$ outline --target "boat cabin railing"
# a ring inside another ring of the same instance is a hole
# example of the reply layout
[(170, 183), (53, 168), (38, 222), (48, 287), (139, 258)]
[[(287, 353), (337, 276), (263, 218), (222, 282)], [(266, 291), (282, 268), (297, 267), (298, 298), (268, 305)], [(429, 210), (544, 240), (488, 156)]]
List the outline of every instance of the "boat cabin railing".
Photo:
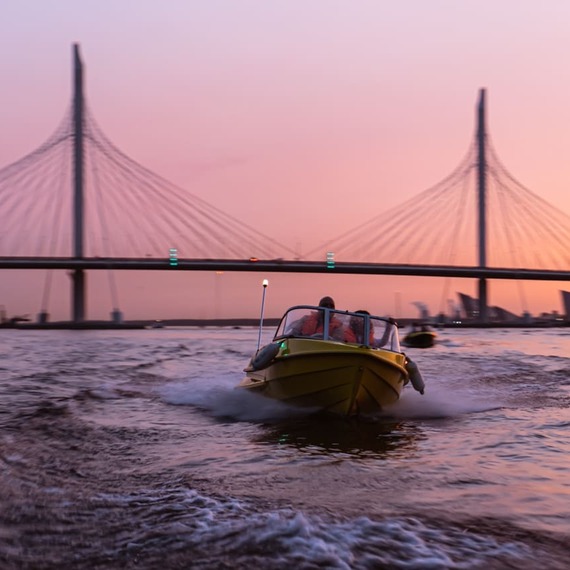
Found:
[(281, 319), (274, 338), (276, 341), (285, 338), (310, 338), (322, 340), (330, 340), (400, 352), (400, 346), (397, 326), (393, 320), (367, 314), (369, 313), (344, 311), (309, 305), (299, 305), (290, 308)]

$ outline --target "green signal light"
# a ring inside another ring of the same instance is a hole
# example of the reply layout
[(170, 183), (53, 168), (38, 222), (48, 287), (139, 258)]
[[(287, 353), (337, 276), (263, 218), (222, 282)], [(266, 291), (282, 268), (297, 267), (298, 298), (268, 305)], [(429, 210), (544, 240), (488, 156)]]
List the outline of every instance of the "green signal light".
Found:
[(326, 261), (327, 269), (334, 269), (335, 267), (334, 254), (333, 252), (327, 252), (326, 257)]
[(173, 267), (179, 266), (178, 265), (178, 253), (176, 248), (170, 248), (169, 251), (169, 265)]

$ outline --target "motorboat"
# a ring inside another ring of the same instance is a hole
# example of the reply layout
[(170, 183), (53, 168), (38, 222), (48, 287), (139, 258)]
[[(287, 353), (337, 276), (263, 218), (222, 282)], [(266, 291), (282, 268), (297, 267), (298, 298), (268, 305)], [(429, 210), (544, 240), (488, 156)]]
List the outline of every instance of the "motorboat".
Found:
[(411, 331), (406, 334), (402, 340), (402, 344), (406, 347), (419, 348), (428, 348), (434, 346), (437, 335), (434, 331), (429, 329), (426, 325), (422, 325), (419, 327), (414, 326)]
[(361, 312), (352, 312), (308, 305), (298, 305), (288, 309), (280, 321), (272, 342), (258, 349), (244, 370), (246, 375), (236, 388), (245, 389), (296, 407), (308, 408), (346, 416), (375, 413), (398, 401), (403, 388), (410, 383), (423, 394), (424, 384), (416, 365), (400, 349), (397, 324), (391, 319), (374, 316)]

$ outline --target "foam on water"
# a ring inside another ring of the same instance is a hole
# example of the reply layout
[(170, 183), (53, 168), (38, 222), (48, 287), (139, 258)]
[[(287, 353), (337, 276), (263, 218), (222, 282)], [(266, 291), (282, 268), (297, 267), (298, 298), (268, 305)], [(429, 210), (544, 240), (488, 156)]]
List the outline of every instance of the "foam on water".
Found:
[(385, 410), (385, 414), (400, 418), (449, 418), (496, 409), (501, 407), (496, 400), (488, 401), (467, 391), (461, 395), (455, 394), (453, 399), (449, 399), (449, 392), (435, 387), (428, 388), (423, 396), (409, 390), (405, 390), (399, 401)]
[(243, 389), (237, 389), (222, 382), (218, 385), (210, 386), (205, 389), (197, 389), (185, 383), (176, 383), (165, 386), (160, 392), (161, 396), (165, 402), (174, 405), (190, 405), (206, 411), (216, 417), (223, 417), (243, 421), (264, 421), (284, 419), (306, 415), (312, 413), (312, 410), (301, 410), (286, 405), (278, 401), (270, 399)]
[(199, 565), (211, 560), (219, 560), (221, 556), (237, 557), (237, 561), (243, 563), (245, 558), (256, 560), (263, 567), (321, 567), (349, 570), (355, 568), (408, 568), (461, 569), (476, 568), (490, 561), (500, 558), (514, 565), (528, 555), (529, 549), (523, 542), (509, 540), (503, 541), (459, 527), (441, 528), (418, 519), (397, 517), (375, 520), (365, 516), (351, 519), (338, 519), (316, 516), (285, 508), (259, 513), (246, 502), (208, 497), (191, 490), (174, 490), (166, 496), (112, 495), (99, 495), (100, 506), (109, 509), (114, 504), (136, 512), (143, 507), (156, 523), (148, 529), (143, 525), (118, 548), (131, 552), (167, 547), (171, 552), (192, 549), (195, 563)]

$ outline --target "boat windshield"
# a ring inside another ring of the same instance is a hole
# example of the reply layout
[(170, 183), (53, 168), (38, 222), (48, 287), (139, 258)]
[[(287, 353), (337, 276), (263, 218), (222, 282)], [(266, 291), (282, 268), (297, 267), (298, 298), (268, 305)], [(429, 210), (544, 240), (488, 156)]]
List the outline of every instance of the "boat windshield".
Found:
[(275, 335), (274, 340), (290, 337), (313, 338), (323, 340), (332, 340), (400, 352), (400, 348), (397, 325), (391, 320), (362, 313), (336, 310), (313, 306), (304, 305), (290, 308), (282, 318)]

